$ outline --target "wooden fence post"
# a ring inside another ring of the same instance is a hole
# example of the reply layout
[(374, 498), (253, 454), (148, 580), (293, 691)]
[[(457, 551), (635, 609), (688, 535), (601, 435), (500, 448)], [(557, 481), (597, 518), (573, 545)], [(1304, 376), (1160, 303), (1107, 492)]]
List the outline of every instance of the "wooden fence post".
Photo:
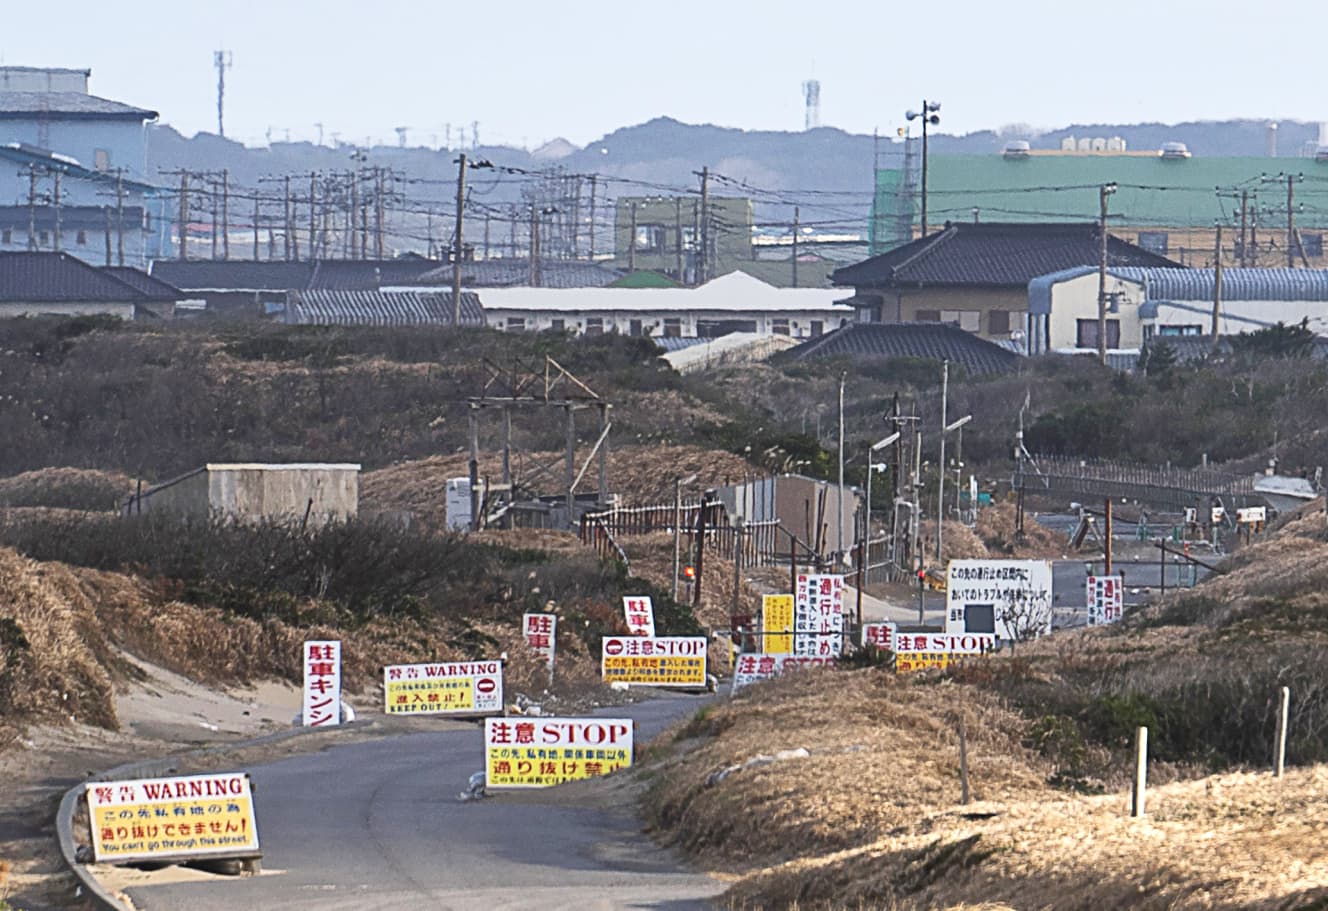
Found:
[(1131, 817), (1138, 818), (1145, 816), (1145, 805), (1147, 766), (1147, 754), (1148, 728), (1141, 725), (1137, 730), (1136, 763), (1131, 805)]
[(970, 801), (969, 774), (965, 715), (961, 712), (958, 721), (958, 731), (961, 785), (961, 805), (968, 805)]
[(1289, 687), (1283, 686), (1280, 693), (1281, 697), (1278, 718), (1278, 727), (1275, 760), (1275, 777), (1279, 778), (1283, 777), (1286, 750), (1290, 693)]

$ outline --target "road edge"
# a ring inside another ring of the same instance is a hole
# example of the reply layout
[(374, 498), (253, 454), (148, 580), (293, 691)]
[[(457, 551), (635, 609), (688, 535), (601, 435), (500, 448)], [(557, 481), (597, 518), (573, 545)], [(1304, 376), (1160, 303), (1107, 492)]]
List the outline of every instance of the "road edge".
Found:
[(91, 776), (64, 792), (56, 817), (56, 826), (60, 852), (66, 866), (74, 876), (86, 896), (96, 907), (113, 911), (135, 911), (132, 907), (119, 899), (87, 870), (87, 865), (77, 859), (77, 846), (74, 838), (73, 819), (87, 782), (94, 781), (158, 776), (169, 772), (184, 759), (224, 750), (244, 749), (276, 743), (297, 737), (351, 729), (365, 729), (376, 725), (373, 718), (357, 720), (331, 728), (316, 729), (301, 727), (278, 731), (245, 740), (222, 742), (160, 757), (123, 764)]

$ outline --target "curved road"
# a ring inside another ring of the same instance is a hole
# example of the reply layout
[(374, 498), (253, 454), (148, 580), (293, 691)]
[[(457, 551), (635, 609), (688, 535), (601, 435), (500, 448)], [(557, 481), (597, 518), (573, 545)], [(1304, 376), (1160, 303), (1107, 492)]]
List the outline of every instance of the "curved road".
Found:
[[(725, 887), (721, 882), (690, 871), (642, 834), (629, 797), (605, 809), (602, 801), (571, 801), (563, 788), (507, 792), (479, 801), (459, 802), (471, 774), (483, 768), (482, 731), (453, 728), (341, 746), (249, 769), (254, 784), (258, 827), (264, 853), (262, 876), (131, 887), (127, 891), (137, 908), (233, 911), (275, 908), (340, 909), (661, 909), (704, 909)], [(702, 698), (668, 693), (650, 701), (598, 711), (594, 714), (635, 718), (637, 750), (662, 729), (702, 705)]]

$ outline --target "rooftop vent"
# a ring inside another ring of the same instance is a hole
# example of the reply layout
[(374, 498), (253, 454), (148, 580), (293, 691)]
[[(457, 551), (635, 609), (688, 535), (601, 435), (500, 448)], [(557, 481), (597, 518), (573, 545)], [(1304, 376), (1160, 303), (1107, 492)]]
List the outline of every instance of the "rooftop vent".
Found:
[(1007, 159), (1020, 159), (1029, 158), (1031, 151), (1030, 143), (1026, 140), (1011, 140), (1005, 144), (1002, 150), (1002, 156)]
[(1182, 160), (1191, 158), (1191, 154), (1185, 143), (1172, 141), (1162, 143), (1159, 153), (1159, 157), (1166, 160)]

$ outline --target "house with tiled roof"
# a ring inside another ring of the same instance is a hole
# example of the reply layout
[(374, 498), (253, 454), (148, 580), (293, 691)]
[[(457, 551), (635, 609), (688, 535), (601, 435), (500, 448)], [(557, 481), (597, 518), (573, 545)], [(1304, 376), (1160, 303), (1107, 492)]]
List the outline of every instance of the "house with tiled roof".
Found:
[[(854, 295), (846, 301), (856, 309), (859, 321), (892, 322), (952, 323), (986, 340), (1022, 340), (1026, 331), (1028, 282), (1042, 274), (1099, 262), (1102, 241), (1096, 223), (958, 223), (945, 225), (941, 230), (834, 272), (833, 283), (854, 288)], [(1109, 234), (1106, 255), (1111, 266), (1179, 267), (1177, 263)]]
[(1023, 358), (1008, 347), (982, 339), (952, 324), (930, 323), (856, 323), (849, 324), (818, 338), (813, 339), (772, 357), (773, 362), (812, 360), (841, 357), (856, 361), (900, 359), (947, 361), (971, 375), (982, 375), (1015, 372)]
[(179, 291), (139, 271), (126, 267), (94, 267), (67, 253), (44, 252), (0, 253), (0, 318), (51, 316), (109, 315), (128, 320), (144, 317), (171, 317), (176, 301), (184, 297)]

